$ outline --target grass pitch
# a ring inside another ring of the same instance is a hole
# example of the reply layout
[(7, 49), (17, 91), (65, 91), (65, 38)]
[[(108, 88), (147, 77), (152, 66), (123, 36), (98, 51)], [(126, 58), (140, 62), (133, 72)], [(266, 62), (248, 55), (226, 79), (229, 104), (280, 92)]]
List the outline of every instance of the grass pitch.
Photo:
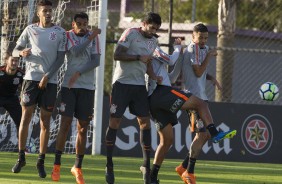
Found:
[[(282, 184), (282, 164), (249, 163), (235, 162), (208, 161), (198, 160), (196, 166), (195, 172), (197, 176), (197, 184)], [(47, 154), (45, 162), (47, 177), (44, 179), (39, 178), (35, 165), (36, 166), (37, 154), (30, 154), (26, 155), (27, 165), (22, 169), (21, 173), (15, 174), (11, 172), (11, 168), (15, 163), (17, 159), (17, 153), (4, 152), (0, 152), (0, 184), (32, 184), (37, 183), (60, 184), (75, 183), (75, 178), (71, 175), (70, 170), (74, 163), (75, 155), (70, 155), (66, 154), (62, 155), (61, 178), (59, 182), (52, 182), (50, 174), (51, 174), (54, 157), (54, 154)], [(142, 177), (139, 170), (139, 167), (142, 162), (142, 158), (126, 157), (114, 157), (116, 182), (114, 184), (143, 184)], [(86, 183), (91, 184), (105, 184), (104, 172), (106, 159), (105, 156), (94, 156), (86, 155), (83, 162), (83, 172)], [(179, 184), (183, 183), (174, 170), (175, 166), (179, 165), (180, 160), (172, 159), (166, 159), (159, 173), (160, 184)]]

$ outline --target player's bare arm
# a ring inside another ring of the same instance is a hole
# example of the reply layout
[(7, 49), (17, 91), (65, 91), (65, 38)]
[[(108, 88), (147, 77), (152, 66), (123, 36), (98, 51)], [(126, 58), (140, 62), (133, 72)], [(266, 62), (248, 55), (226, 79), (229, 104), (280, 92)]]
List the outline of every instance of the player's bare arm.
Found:
[(150, 62), (152, 60), (152, 56), (146, 55), (131, 55), (127, 54), (128, 48), (121, 45), (117, 45), (114, 55), (114, 59), (116, 60), (123, 61), (140, 61), (146, 64)]
[(97, 28), (96, 28), (92, 30), (92, 34), (88, 37), (89, 40), (93, 40), (98, 34), (101, 34), (101, 29)]
[(15, 57), (28, 57), (31, 53), (31, 48), (26, 48), (19, 45), (17, 45), (14, 49), (12, 55)]
[(147, 69), (146, 73), (148, 74), (149, 78), (152, 78), (150, 79), (154, 80), (159, 84), (161, 84), (163, 79), (163, 77), (161, 76), (154, 75), (156, 74), (154, 73), (153, 68), (151, 63), (150, 61), (147, 65)]
[(222, 90), (222, 86), (220, 84), (216, 79), (217, 78), (215, 78), (211, 75), (208, 73), (207, 72), (206, 79), (211, 81), (213, 85), (217, 87), (218, 90)]
[(209, 62), (212, 56), (213, 57), (217, 55), (217, 51), (215, 50), (210, 50), (207, 54), (204, 60), (201, 65), (193, 65), (193, 70), (195, 74), (197, 77), (201, 77), (203, 73), (204, 73), (207, 68)]

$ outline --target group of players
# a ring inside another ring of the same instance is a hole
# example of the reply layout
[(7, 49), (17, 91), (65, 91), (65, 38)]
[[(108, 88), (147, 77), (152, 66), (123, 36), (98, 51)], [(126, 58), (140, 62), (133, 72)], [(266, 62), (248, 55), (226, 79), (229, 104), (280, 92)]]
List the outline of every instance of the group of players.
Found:
[[(190, 130), (196, 133), (188, 154), (182, 163), (175, 170), (186, 184), (196, 184), (194, 169), (196, 160), (204, 144), (210, 139), (215, 143), (227, 138), (232, 138), (236, 133), (236, 129), (221, 133), (217, 130), (208, 107), (205, 91), (206, 80), (209, 80), (220, 89), (220, 85), (217, 80), (207, 73), (207, 67), (211, 57), (216, 55), (216, 50), (210, 50), (206, 44), (208, 37), (208, 28), (203, 24), (198, 24), (194, 27), (191, 42), (184, 50), (179, 38), (175, 40), (173, 55), (166, 54), (158, 45), (158, 37), (156, 33), (162, 23), (159, 14), (150, 12), (145, 15), (142, 22), (142, 26), (138, 28), (130, 28), (125, 30), (118, 42), (114, 54), (116, 65), (113, 78), (110, 106), (110, 119), (105, 138), (107, 157), (105, 176), (106, 182), (110, 184), (115, 183), (114, 166), (112, 158), (115, 145), (117, 131), (120, 125), (122, 117), (128, 106), (131, 113), (136, 115), (140, 128), (140, 141), (144, 161), (140, 169), (143, 174), (144, 184), (159, 184), (158, 173), (166, 154), (173, 142), (173, 126), (178, 123), (176, 113), (181, 109), (187, 111), (190, 118)], [(67, 32), (62, 28), (52, 23), (52, 3), (47, 0), (43, 0), (38, 2), (37, 9), (38, 23), (27, 26), (19, 38), (13, 52), (6, 57), (6, 65), (0, 68), (0, 104), (9, 112), (15, 123), (18, 131), (19, 145), (18, 159), (11, 171), (18, 174), (26, 163), (25, 150), (29, 128), (29, 124), (36, 105), (40, 106), (40, 145), (37, 166), (38, 173), (41, 178), (46, 178), (44, 163), (49, 137), (51, 115), (55, 106), (57, 90), (57, 71), (63, 63), (66, 55), (67, 67), (61, 87), (61, 100), (58, 108), (61, 115), (60, 128), (56, 140), (56, 147), (54, 164), (51, 176), (54, 181), (60, 181), (61, 157), (73, 117), (77, 118), (76, 158), (74, 165), (71, 170), (78, 184), (85, 183), (81, 169), (86, 143), (87, 128), (93, 116), (95, 84), (95, 69), (100, 63), (100, 52), (98, 35), (101, 31), (100, 29), (88, 30), (88, 15), (84, 13), (75, 14), (72, 24), (73, 29)], [(154, 119), (160, 140), (156, 151), (152, 167), (150, 167), (151, 141), (150, 116)], [(172, 87), (170, 83), (176, 80), (181, 71), (184, 79), (184, 88), (180, 90)], [(17, 68), (19, 56), (23, 58), (26, 66), (25, 73)], [(16, 93), (17, 88), (22, 82), (22, 86), (19, 105)], [(168, 65), (175, 65), (174, 70), (169, 74), (167, 70)]]

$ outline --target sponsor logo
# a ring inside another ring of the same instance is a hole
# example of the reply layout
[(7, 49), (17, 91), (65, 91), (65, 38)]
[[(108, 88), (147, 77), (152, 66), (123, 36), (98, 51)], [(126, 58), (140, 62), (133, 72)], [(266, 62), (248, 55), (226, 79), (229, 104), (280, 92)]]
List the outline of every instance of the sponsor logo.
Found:
[(111, 115), (112, 114), (116, 113), (117, 105), (113, 104), (111, 104), (110, 111)]
[(17, 74), (15, 74), (19, 77), (22, 77), (22, 73), (21, 72), (17, 72)]
[(268, 151), (272, 144), (273, 136), (273, 132), (271, 124), (265, 116), (258, 114), (254, 114), (246, 118), (245, 122), (243, 124), (241, 131), (241, 138), (244, 146), (248, 152), (254, 155), (262, 155), (266, 153)]
[(172, 113), (175, 113), (183, 103), (183, 101), (179, 99), (177, 99), (171, 107), (170, 110)]
[(65, 110), (66, 104), (62, 102), (61, 103), (59, 108), (60, 112), (65, 112)]
[(25, 92), (22, 96), (22, 101), (23, 103), (27, 103), (30, 102), (30, 95), (26, 93)]

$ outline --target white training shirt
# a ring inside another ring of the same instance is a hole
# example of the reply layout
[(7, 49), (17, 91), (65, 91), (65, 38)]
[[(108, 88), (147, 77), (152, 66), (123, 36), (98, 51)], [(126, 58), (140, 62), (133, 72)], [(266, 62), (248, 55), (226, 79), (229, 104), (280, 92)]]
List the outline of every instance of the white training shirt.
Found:
[[(38, 23), (26, 26), (23, 32), (19, 38), (17, 42), (17, 46), (20, 46), (26, 48), (31, 48), (31, 55), (25, 58), (26, 64), (26, 69), (24, 79), (27, 80), (40, 81), (44, 74), (48, 72), (57, 58), (57, 51), (65, 51), (66, 39), (66, 34), (64, 29), (59, 26), (55, 25), (49, 28), (45, 28), (39, 27)], [(49, 80), (50, 84), (51, 83), (57, 84), (57, 74), (55, 73)]]
[[(126, 30), (125, 30), (122, 35), (118, 42), (118, 45), (121, 45), (128, 48), (127, 54), (132, 55), (152, 55), (154, 51), (157, 46), (157, 39), (154, 37), (150, 38), (146, 38), (141, 34), (140, 29), (142, 28), (131, 28)], [(145, 74), (147, 70), (147, 65), (144, 63), (140, 61), (116, 61), (116, 66), (114, 72), (112, 83), (116, 82), (117, 81), (124, 84), (141, 85), (145, 85)]]
[(193, 65), (201, 65), (204, 60), (206, 57), (210, 47), (206, 46), (206, 44), (204, 48), (200, 48), (198, 44), (191, 42), (187, 47), (184, 52), (183, 61), (177, 62), (174, 68), (174, 70), (170, 73), (171, 81), (174, 82), (181, 71), (182, 71), (182, 75), (184, 84), (184, 90), (190, 91), (192, 94), (204, 100), (208, 100), (205, 90), (207, 70), (205, 70), (201, 77), (197, 77), (194, 72), (193, 69)]
[[(99, 37), (97, 36), (91, 41), (83, 52), (76, 55), (72, 54), (69, 50), (73, 47), (77, 45), (81, 44), (89, 40), (88, 38), (91, 33), (92, 35), (92, 32), (87, 33), (85, 36), (81, 37), (76, 35), (73, 30), (71, 30), (67, 32), (67, 54), (66, 52), (67, 60), (67, 67), (62, 85), (64, 87), (68, 87), (68, 83), (73, 74), (90, 60), (91, 60), (91, 55), (94, 54), (100, 54), (100, 52)], [(89, 71), (81, 74), (79, 78), (77, 80), (72, 87), (73, 88), (81, 88), (85, 89), (94, 90), (95, 88), (95, 76), (96, 78), (95, 72), (95, 68), (94, 68)]]
[[(170, 65), (170, 66), (174, 65), (177, 60), (178, 60), (181, 50), (182, 45), (178, 45), (174, 46), (174, 53), (173, 51), (172, 55), (169, 55), (162, 50), (159, 46), (157, 47), (156, 48), (154, 52), (154, 59), (152, 60), (152, 64), (153, 70), (156, 76), (161, 76), (163, 79), (161, 85), (171, 86), (171, 83), (168, 75), (167, 66)], [(147, 84), (148, 94), (151, 95), (155, 89), (157, 84), (156, 85), (156, 81), (151, 79), (150, 78), (149, 80), (147, 75), (146, 77), (148, 80)]]

